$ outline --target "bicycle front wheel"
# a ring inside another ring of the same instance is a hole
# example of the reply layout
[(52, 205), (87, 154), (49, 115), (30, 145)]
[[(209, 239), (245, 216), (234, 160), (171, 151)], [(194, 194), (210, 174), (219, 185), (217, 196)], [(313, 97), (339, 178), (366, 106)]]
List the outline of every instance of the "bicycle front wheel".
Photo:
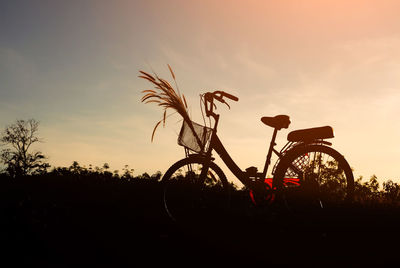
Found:
[(220, 215), (222, 211), (226, 209), (229, 205), (230, 195), (229, 185), (223, 172), (214, 162), (210, 162), (207, 172), (202, 172), (205, 165), (205, 159), (201, 157), (188, 157), (177, 162), (168, 169), (162, 179), (164, 185), (163, 200), (165, 210), (170, 218), (175, 222), (184, 223), (200, 223)]
[[(287, 205), (292, 209), (301, 208), (319, 207), (322, 208), (330, 205), (339, 204), (352, 199), (354, 190), (354, 179), (352, 171), (348, 163), (342, 155), (331, 147), (315, 144), (310, 145), (300, 145), (291, 150), (283, 157), (276, 170), (274, 178), (275, 187), (282, 193)], [(287, 181), (293, 182), (288, 185)]]

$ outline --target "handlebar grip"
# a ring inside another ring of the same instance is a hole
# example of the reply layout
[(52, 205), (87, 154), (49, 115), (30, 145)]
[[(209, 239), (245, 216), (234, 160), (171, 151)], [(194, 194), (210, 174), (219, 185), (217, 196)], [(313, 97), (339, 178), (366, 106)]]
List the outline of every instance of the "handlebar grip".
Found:
[(239, 98), (228, 93), (224, 92), (223, 93), (222, 95), (234, 101), (238, 101), (239, 99)]

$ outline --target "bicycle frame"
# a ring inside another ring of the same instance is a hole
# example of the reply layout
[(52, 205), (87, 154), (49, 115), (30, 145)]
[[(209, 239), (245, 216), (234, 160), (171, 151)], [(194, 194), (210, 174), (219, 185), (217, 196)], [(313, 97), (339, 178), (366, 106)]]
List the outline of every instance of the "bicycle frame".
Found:
[[(291, 149), (293, 142), (288, 142), (280, 152), (274, 148), (276, 144), (275, 142), (278, 130), (276, 127), (274, 130), (268, 151), (263, 171), (262, 173), (253, 173), (245, 171), (238, 167), (225, 148), (217, 135), (217, 129), (220, 115), (213, 112), (214, 103), (213, 105), (214, 98), (212, 97), (207, 99), (205, 104), (206, 112), (206, 116), (214, 118), (215, 122), (211, 137), (210, 143), (207, 151), (202, 153), (206, 159), (200, 176), (205, 177), (208, 171), (209, 163), (214, 160), (212, 157), (212, 151), (215, 150), (232, 173), (246, 186), (252, 189), (255, 184), (260, 178), (263, 183), (266, 178), (267, 172), (271, 162), (272, 153), (276, 154), (280, 160), (284, 156), (284, 152)], [(297, 167), (290, 163), (290, 168), (301, 177), (303, 173)], [(322, 140), (314, 140), (309, 143), (319, 143), (327, 145), (331, 145), (330, 143)], [(221, 98), (217, 100), (224, 102)], [(306, 142), (301, 144), (310, 144)]]
[[(217, 130), (219, 119), (219, 115), (214, 113), (209, 115), (211, 115), (215, 120), (214, 128), (213, 129), (209, 147), (205, 155), (206, 161), (204, 172), (207, 172), (208, 168), (208, 163), (212, 161), (212, 151), (215, 150), (225, 164), (234, 175), (246, 186), (250, 187), (254, 184), (254, 180), (250, 178), (250, 174), (240, 168), (231, 157), (223, 145), (221, 141), (217, 135)], [(255, 179), (258, 178), (265, 179), (267, 174), (268, 169), (271, 163), (272, 153), (275, 153), (280, 159), (282, 156), (282, 154), (274, 148), (276, 144), (275, 142), (278, 130), (274, 129), (273, 135), (270, 144), (265, 163), (264, 168), (262, 173), (257, 173)]]

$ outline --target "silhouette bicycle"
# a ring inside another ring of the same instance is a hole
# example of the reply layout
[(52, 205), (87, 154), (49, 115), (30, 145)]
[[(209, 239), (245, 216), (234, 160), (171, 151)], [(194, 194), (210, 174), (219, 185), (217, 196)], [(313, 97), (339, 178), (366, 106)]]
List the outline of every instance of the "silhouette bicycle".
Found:
[[(334, 137), (332, 126), (328, 126), (298, 130), (288, 133), (288, 143), (279, 151), (275, 149), (275, 142), (278, 131), (289, 127), (290, 121), (289, 116), (285, 115), (261, 118), (262, 123), (274, 129), (263, 171), (259, 173), (256, 167), (250, 167), (243, 170), (239, 168), (224, 147), (217, 134), (218, 123), (221, 115), (215, 113), (216, 101), (228, 105), (226, 99), (238, 101), (237, 97), (222, 91), (214, 91), (201, 95), (201, 103), (205, 110), (205, 115), (209, 120), (210, 127), (205, 126), (184, 120), (178, 139), (178, 144), (185, 148), (186, 157), (172, 165), (163, 176), (162, 180), (164, 184), (163, 201), (166, 212), (174, 221), (183, 221), (187, 219), (198, 219), (212, 215), (216, 215), (229, 204), (231, 187), (222, 169), (214, 162), (213, 151), (217, 153), (228, 168), (249, 191), (250, 198), (254, 204), (262, 206), (280, 203), (286, 207), (293, 210), (306, 207), (322, 207), (351, 200), (354, 192), (354, 180), (351, 168), (345, 158), (338, 152), (331, 147), (331, 143), (325, 140)], [(273, 178), (266, 178), (273, 152), (278, 158), (272, 170)]]

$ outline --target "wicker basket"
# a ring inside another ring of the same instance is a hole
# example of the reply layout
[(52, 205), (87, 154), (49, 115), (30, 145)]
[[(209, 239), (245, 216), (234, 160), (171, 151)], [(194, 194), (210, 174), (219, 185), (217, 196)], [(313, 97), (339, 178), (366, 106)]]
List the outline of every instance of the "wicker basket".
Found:
[(212, 129), (196, 123), (192, 121), (191, 124), (183, 120), (182, 128), (178, 137), (178, 144), (190, 150), (198, 153), (202, 153), (207, 151), (209, 144), (211, 139)]

